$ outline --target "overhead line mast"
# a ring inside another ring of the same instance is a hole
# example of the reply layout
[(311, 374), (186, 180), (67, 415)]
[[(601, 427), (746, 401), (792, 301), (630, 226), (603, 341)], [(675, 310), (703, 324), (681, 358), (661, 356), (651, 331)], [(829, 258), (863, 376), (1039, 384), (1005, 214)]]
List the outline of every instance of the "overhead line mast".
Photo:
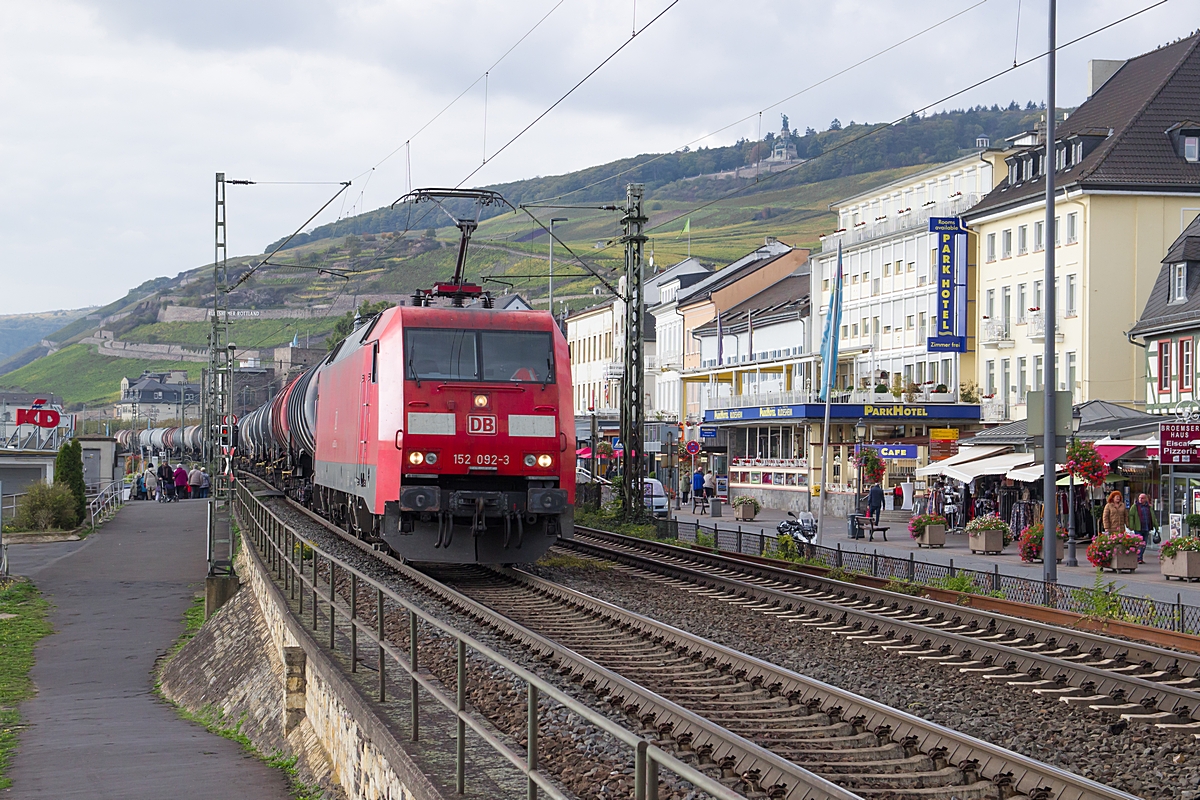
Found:
[(644, 429), (644, 333), (643, 250), (647, 238), (643, 232), (647, 219), (642, 209), (644, 184), (628, 184), (625, 211), (623, 218), (625, 253), (625, 336), (620, 424), (623, 445), (622, 466), (623, 479), (622, 483), (623, 507), (627, 518), (639, 519), (645, 515), (643, 480), (645, 476)]

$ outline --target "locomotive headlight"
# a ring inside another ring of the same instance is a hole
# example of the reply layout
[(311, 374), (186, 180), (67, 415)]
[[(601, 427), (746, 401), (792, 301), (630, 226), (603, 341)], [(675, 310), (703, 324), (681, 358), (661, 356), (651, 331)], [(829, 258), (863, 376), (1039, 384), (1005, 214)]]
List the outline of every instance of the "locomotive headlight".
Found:
[(534, 467), (537, 462), (537, 458), (532, 454), (528, 454), (524, 456), (524, 463), (526, 467)]
[(537, 461), (538, 466), (543, 468), (547, 468), (551, 466), (552, 462), (551, 456), (547, 454), (542, 455), (538, 456)]
[(410, 464), (417, 465), (424, 463), (425, 459), (424, 454), (418, 451), (411, 451), (408, 457)]
[(436, 453), (431, 452), (425, 454), (425, 463), (432, 466), (437, 463), (438, 457)]
[(485, 408), (488, 404), (488, 397), (482, 394), (474, 395), (473, 401), (475, 408)]

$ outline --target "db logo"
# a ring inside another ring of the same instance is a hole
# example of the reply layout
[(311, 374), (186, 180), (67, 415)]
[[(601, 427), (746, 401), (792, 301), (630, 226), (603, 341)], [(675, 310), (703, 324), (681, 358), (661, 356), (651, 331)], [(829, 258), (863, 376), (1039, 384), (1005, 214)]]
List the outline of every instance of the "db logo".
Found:
[(25, 424), (30, 424), (45, 428), (54, 428), (59, 425), (61, 418), (59, 412), (52, 409), (33, 408), (31, 409), (17, 409), (16, 414), (16, 422), (18, 425)]
[(493, 415), (467, 415), (467, 430), (468, 434), (481, 435), (495, 435), (497, 432), (497, 418)]

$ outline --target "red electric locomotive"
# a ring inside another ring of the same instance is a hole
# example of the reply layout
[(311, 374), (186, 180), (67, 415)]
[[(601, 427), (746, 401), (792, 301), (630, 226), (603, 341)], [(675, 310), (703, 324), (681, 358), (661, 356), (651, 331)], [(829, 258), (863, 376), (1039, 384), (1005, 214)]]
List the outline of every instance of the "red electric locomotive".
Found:
[[(389, 308), (352, 332), (321, 364), (294, 379), (272, 401), (248, 415), (240, 427), (246, 452), (259, 465), (287, 459), (286, 488), (320, 513), (363, 538), (381, 540), (406, 560), (460, 563), (513, 563), (535, 561), (559, 538), (573, 535), (575, 441), (569, 355), (565, 338), (549, 312), (501, 311), (482, 306), (462, 307), (464, 297), (481, 295), (479, 288), (460, 279), (468, 231), (464, 230), (455, 282), (415, 297), (415, 305)], [(435, 296), (450, 297), (452, 307), (431, 305)]]

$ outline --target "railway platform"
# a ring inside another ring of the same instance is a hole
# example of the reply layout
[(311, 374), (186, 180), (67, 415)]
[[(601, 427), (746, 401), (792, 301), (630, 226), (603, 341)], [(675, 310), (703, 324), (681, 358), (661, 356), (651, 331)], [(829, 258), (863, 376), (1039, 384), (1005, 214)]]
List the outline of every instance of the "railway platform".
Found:
[[(886, 542), (877, 534), (874, 540), (848, 538), (848, 520), (844, 517), (826, 516), (822, 544), (828, 547), (841, 546), (842, 550), (884, 555), (908, 559), (910, 552), (916, 560), (945, 565), (952, 559), (955, 567), (991, 572), (997, 565), (1002, 575), (1041, 580), (1043, 566), (1041, 562), (1030, 564), (1021, 561), (1015, 543), (999, 555), (976, 555), (969, 551), (966, 534), (947, 534), (945, 547), (931, 549), (918, 546), (906, 530), (910, 512), (884, 510), (881, 515), (881, 525), (889, 527)], [(1114, 581), (1124, 594), (1148, 597), (1166, 602), (1181, 600), (1184, 604), (1200, 606), (1200, 583), (1169, 581), (1161, 575), (1158, 548), (1152, 547), (1145, 552), (1145, 563), (1132, 573), (1105, 573), (1105, 581)], [(709, 527), (715, 523), (722, 529), (735, 529), (740, 525), (745, 532), (774, 534), (776, 525), (787, 516), (785, 511), (763, 508), (753, 522), (738, 522), (730, 513), (715, 520), (707, 515), (692, 514), (687, 509), (670, 512), (672, 518)], [(1061, 584), (1079, 587), (1093, 585), (1096, 569), (1086, 560), (1086, 544), (1077, 548), (1078, 567), (1070, 567), (1058, 563), (1058, 579)]]
[(195, 500), (174, 504), (130, 503), (103, 527), (81, 541), (10, 546), (11, 571), (31, 577), (51, 605), (50, 620), (54, 632), (38, 643), (32, 675), (37, 695), (21, 705), (24, 728), (8, 773), (13, 785), (0, 793), (3, 798), (145, 798), (204, 799), (229, 795), (232, 786), (238, 796), (280, 800), (291, 797), (283, 773), (244, 753), (236, 742), (216, 736), (183, 719), (154, 693), (153, 665), (182, 632), (182, 616), (205, 581), (206, 567), (204, 536), (206, 505)]

